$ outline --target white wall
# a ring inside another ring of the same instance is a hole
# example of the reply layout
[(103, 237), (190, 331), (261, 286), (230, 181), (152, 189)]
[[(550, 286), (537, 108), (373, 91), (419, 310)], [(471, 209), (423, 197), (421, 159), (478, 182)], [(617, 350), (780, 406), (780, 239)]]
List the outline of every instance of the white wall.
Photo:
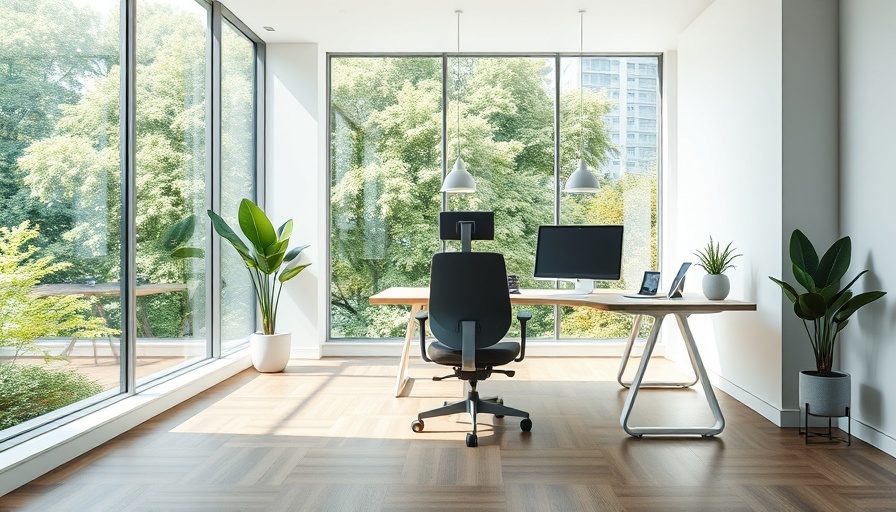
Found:
[(896, 344), (893, 339), (896, 328), (896, 273), (896, 231), (894, 227), (893, 192), (896, 188), (892, 151), (896, 135), (896, 108), (892, 96), (892, 88), (896, 80), (896, 63), (892, 57), (896, 44), (896, 3), (888, 0), (840, 0), (841, 119), (841, 233), (851, 236), (853, 248), (850, 276), (865, 268), (872, 270), (860, 280), (854, 291), (883, 290), (890, 292), (884, 298), (860, 311), (843, 332), (840, 344), (840, 368), (852, 375), (852, 402), (853, 432), (892, 454), (896, 452), (896, 402), (893, 397), (896, 386)]
[[(783, 87), (783, 114), (782, 239), (781, 255), (786, 280), (793, 282), (789, 252), (789, 241), (792, 231), (798, 228), (806, 234), (821, 254), (838, 238), (839, 213), (839, 121), (838, 8), (837, 0), (783, 0), (783, 43), (782, 47)], [(798, 371), (815, 369), (815, 363), (809, 340), (804, 327), (794, 314), (789, 300), (782, 300), (783, 334), (782, 355), (782, 393), (784, 410), (798, 410)]]
[[(757, 302), (757, 313), (729, 313), (693, 319), (692, 326), (708, 370), (718, 375), (718, 386), (780, 425), (781, 395), (781, 294), (766, 276), (781, 275), (782, 155), (782, 81), (781, 0), (716, 0), (678, 38), (678, 153), (676, 233), (666, 232), (664, 247), (677, 247), (676, 253), (666, 252), (666, 259), (694, 261), (693, 250), (704, 247), (710, 235), (722, 242), (732, 241), (743, 256), (736, 261), (737, 268), (728, 272), (731, 283), (731, 298)], [(700, 291), (701, 268), (691, 270), (687, 290)]]
[[(838, 127), (837, 0), (716, 0), (679, 37), (679, 157), (677, 181), (677, 242), (680, 259), (687, 258), (694, 248), (702, 247), (710, 235), (725, 244), (730, 239), (743, 255), (730, 275), (733, 296), (758, 303), (756, 314), (724, 314), (695, 321), (695, 334), (720, 387), (779, 425), (798, 425), (798, 372), (814, 367), (809, 342), (789, 303), (767, 276), (784, 277), (790, 281), (789, 237), (794, 228), (800, 228), (819, 246), (827, 247), (838, 234)], [(690, 289), (700, 289), (694, 281)]]
[(317, 44), (267, 44), (266, 81), (266, 174), (265, 201), (268, 212), (276, 226), (291, 217), (295, 223), (291, 246), (310, 244), (301, 257), (312, 265), (284, 286), (278, 316), (278, 330), (293, 332), (292, 357), (318, 358), (325, 333), (326, 313), (327, 252), (326, 173), (321, 171), (325, 143), (321, 141), (325, 125), (323, 64)]

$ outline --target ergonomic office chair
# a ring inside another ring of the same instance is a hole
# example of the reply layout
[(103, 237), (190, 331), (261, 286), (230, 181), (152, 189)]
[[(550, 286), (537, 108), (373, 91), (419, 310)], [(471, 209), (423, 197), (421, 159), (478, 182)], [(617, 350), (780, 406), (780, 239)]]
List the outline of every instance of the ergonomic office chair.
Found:
[[(531, 431), (532, 423), (527, 412), (504, 406), (501, 399), (480, 399), (476, 384), (497, 372), (513, 377), (514, 371), (494, 369), (514, 361), (522, 361), (525, 355), (526, 323), (531, 317), (531, 313), (521, 312), (518, 316), (521, 326), (521, 342), (500, 342), (511, 326), (511, 307), (507, 284), (505, 263), (502, 254), (481, 252), (447, 252), (435, 254), (432, 260), (431, 272), (429, 310), (417, 314), (421, 335), (420, 344), (422, 357), (425, 361), (453, 367), (455, 373), (442, 377), (432, 377), (435, 381), (455, 377), (469, 382), (470, 388), (466, 398), (420, 414), (411, 424), (413, 432), (423, 432), (425, 418), (468, 412), (472, 420), (472, 432), (467, 434), (466, 445), (472, 447), (478, 446), (477, 427), (477, 413), (489, 413), (499, 417), (508, 416), (523, 417), (519, 427), (525, 432)], [(437, 340), (432, 343), (427, 351), (425, 329), (428, 318), (430, 322), (430, 329)]]

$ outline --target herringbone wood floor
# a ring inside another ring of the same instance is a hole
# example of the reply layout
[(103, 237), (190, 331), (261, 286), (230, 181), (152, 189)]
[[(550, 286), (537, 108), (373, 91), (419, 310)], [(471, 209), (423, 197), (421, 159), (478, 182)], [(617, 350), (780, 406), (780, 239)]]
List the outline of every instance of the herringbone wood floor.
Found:
[[(516, 366), (516, 378), (496, 376), (480, 385), (482, 395), (501, 394), (508, 405), (530, 411), (535, 426), (531, 433), (521, 434), (517, 419), (481, 416), (479, 448), (471, 449), (463, 444), (469, 420), (462, 416), (426, 420), (426, 431), (415, 435), (408, 426), (417, 413), (460, 395), (459, 382), (417, 380), (406, 398), (392, 398), (395, 358), (332, 358), (319, 361), (294, 361), (285, 373), (262, 375), (250, 369), (0, 499), (0, 510), (312, 510), (506, 510), (510, 511), (635, 510), (652, 511), (819, 510), (843, 511), (896, 509), (896, 460), (863, 443), (805, 445), (794, 429), (780, 429), (721, 392), (717, 392), (728, 424), (719, 438), (637, 439), (625, 435), (618, 422), (625, 394), (614, 381), (616, 358), (530, 358)], [(636, 405), (636, 424), (710, 421), (698, 390), (644, 390)], [(410, 375), (423, 378), (444, 372), (433, 365), (413, 364)], [(670, 363), (659, 359), (650, 365), (661, 372), (652, 378), (675, 376)]]

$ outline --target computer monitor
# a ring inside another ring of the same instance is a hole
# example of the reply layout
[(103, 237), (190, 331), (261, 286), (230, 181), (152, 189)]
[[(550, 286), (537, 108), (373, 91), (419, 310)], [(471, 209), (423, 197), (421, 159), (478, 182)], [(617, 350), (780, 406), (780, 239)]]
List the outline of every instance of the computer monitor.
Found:
[(486, 211), (455, 211), (451, 212), (440, 212), (439, 219), (439, 235), (441, 240), (462, 240), (462, 251), (467, 252), (471, 251), (470, 240), (493, 240), (495, 231), (494, 212)]
[(593, 288), (593, 280), (619, 280), (621, 276), (621, 269), (623, 234), (623, 225), (546, 225), (539, 227), (534, 273), (535, 278), (569, 280), (576, 281), (576, 290), (588, 294)]

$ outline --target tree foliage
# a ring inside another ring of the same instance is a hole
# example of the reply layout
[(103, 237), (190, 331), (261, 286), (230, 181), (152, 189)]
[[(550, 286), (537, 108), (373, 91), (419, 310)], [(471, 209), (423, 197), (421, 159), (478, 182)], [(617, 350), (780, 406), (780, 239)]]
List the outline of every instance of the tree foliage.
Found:
[(35, 340), (42, 337), (59, 336), (93, 337), (114, 335), (116, 331), (107, 327), (102, 318), (90, 316), (90, 300), (74, 295), (56, 295), (34, 296), (34, 287), (45, 277), (66, 268), (69, 264), (65, 262), (54, 262), (52, 256), (36, 257), (38, 247), (26, 244), (38, 237), (39, 232), (26, 221), (11, 229), (0, 226), (0, 347), (13, 347), (14, 357), (28, 353), (40, 353)]
[(0, 5), (0, 226), (13, 227), (26, 220), (43, 227), (43, 235), (38, 243), (46, 247), (57, 242), (62, 234), (71, 228), (72, 206), (68, 201), (45, 202), (32, 195), (23, 180), (27, 172), (16, 164), (29, 146), (52, 134), (66, 106), (76, 103), (90, 82), (106, 75), (117, 60), (117, 44), (105, 37), (104, 19), (87, 6), (67, 0), (4, 0)]
[[(391, 286), (420, 286), (428, 284), (431, 254), (442, 249), (436, 229), (440, 209), (442, 110), (441, 60), (436, 58), (340, 58), (331, 60), (331, 196), (332, 334), (336, 337), (401, 336), (407, 318), (400, 308), (368, 307), (368, 296)], [(447, 160), (449, 168), (459, 154), (478, 183), (476, 194), (449, 196), (449, 210), (494, 210), (496, 222), (495, 241), (474, 242), (476, 250), (492, 250), (504, 253), (509, 272), (521, 275), (523, 287), (546, 286), (531, 279), (538, 225), (554, 223), (554, 90), (543, 58), (463, 58), (448, 63)], [(561, 202), (562, 223), (628, 223), (626, 209), (641, 208), (646, 223), (642, 260), (655, 263), (656, 172), (614, 180), (604, 177), (604, 190), (592, 197), (564, 198)], [(603, 119), (613, 106), (605, 95), (586, 90), (582, 100), (585, 117), (581, 116), (578, 90), (561, 94), (561, 176), (570, 174), (584, 142), (584, 157), (594, 169), (609, 161), (617, 152)], [(576, 311), (564, 323), (564, 334), (619, 337), (620, 321), (615, 317), (586, 325), (594, 316)], [(553, 336), (553, 308), (537, 308), (529, 327), (534, 336)]]
[[(174, 223), (206, 208), (206, 53), (206, 26), (192, 13), (170, 5), (146, 3), (139, 5), (137, 31), (137, 129), (136, 152), (137, 182), (137, 273), (149, 282), (187, 282), (195, 289), (203, 279), (202, 262), (172, 258), (162, 236)], [(69, 214), (66, 229), (51, 250), (71, 263), (67, 278), (89, 275), (104, 281), (118, 281), (121, 223), (119, 141), (119, 102), (120, 72), (117, 63), (93, 71), (88, 91), (74, 91), (58, 109), (58, 118), (50, 130), (24, 148), (17, 162), (23, 185), (44, 210), (61, 203)], [(180, 293), (175, 297), (146, 297), (139, 306), (147, 311), (154, 335), (179, 336), (194, 313), (204, 314), (203, 294)], [(191, 247), (203, 247), (206, 230), (197, 228)], [(103, 29), (96, 29), (94, 38), (102, 42)], [(201, 318), (191, 324), (205, 325)]]
[(5, 429), (100, 393), (103, 389), (101, 385), (70, 369), (41, 365), (32, 365), (2, 364), (0, 368), (0, 430)]

